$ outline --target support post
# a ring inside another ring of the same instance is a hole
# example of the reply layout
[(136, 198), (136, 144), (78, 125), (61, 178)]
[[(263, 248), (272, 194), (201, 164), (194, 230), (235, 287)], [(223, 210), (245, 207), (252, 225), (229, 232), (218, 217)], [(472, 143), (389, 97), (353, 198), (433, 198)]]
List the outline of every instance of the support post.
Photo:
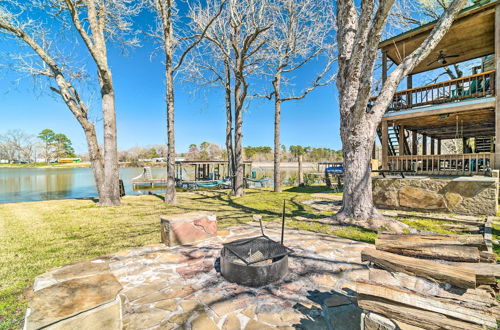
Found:
[(435, 154), (435, 139), (431, 137), (430, 142), (431, 146), (430, 144), (430, 154), (433, 155)]
[(399, 125), (399, 142), (398, 140), (399, 148), (399, 156), (403, 156), (405, 153), (405, 138), (404, 125)]
[[(407, 77), (407, 89), (412, 89), (412, 76), (410, 73)], [(408, 92), (406, 98), (407, 96), (407, 103), (408, 107), (411, 107), (412, 103), (412, 93), (410, 92)]]
[(382, 164), (382, 169), (387, 171), (388, 167), (388, 122), (384, 119), (381, 123), (382, 137), (381, 145), (382, 153), (382, 158), (381, 156)]
[(422, 135), (422, 155), (427, 155), (427, 135), (423, 134)]
[(384, 84), (387, 78), (387, 53), (388, 52), (384, 51), (382, 53), (382, 83)]
[(412, 131), (412, 155), (418, 155), (418, 146), (417, 131)]
[(441, 144), (442, 146), (441, 142), (441, 138), (438, 138), (437, 141), (437, 154), (440, 155), (441, 155)]
[[(495, 80), (495, 93), (496, 97), (495, 106), (495, 150), (494, 165), (494, 169), (500, 169), (500, 80), (498, 75)], [(497, 3), (495, 9), (495, 35), (494, 39), (495, 45), (495, 61), (497, 76), (500, 71), (500, 3)]]

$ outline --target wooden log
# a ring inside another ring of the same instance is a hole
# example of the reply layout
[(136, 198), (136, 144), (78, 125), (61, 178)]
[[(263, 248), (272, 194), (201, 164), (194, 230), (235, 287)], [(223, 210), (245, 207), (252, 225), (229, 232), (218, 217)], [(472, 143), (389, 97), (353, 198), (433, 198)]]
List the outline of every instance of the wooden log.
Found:
[(476, 288), (476, 276), (475, 271), (468, 268), (464, 268), (456, 266), (442, 264), (432, 261), (413, 258), (376, 250), (372, 248), (366, 248), (361, 253), (362, 261), (369, 261), (384, 269), (393, 272), (402, 272), (408, 274), (422, 277), (442, 283), (448, 283), (457, 287), (464, 288)]
[(479, 250), (475, 247), (460, 246), (452, 245), (445, 245), (431, 246), (427, 245), (421, 246), (415, 246), (403, 247), (398, 244), (393, 244), (385, 242), (380, 242), (377, 238), (376, 243), (376, 249), (403, 255), (417, 257), (432, 259), (438, 259), (451, 261), (470, 262), (479, 262), (480, 260)]
[(480, 262), (489, 263), (496, 263), (497, 258), (496, 255), (496, 254), (490, 252), (482, 251), (480, 253)]
[(484, 226), (484, 237), (485, 243), (487, 247), (487, 251), (489, 252), (493, 252), (492, 232), (493, 218), (494, 217), (490, 216), (486, 219)]
[[(363, 308), (370, 310), (369, 301), (377, 301), (391, 304), (394, 309), (400, 308), (400, 304), (407, 308), (403, 314), (409, 313), (414, 308), (415, 312), (411, 314), (409, 318), (401, 321), (416, 325), (415, 322), (409, 322), (416, 314), (420, 314), (424, 318), (430, 323), (438, 324), (446, 329), (451, 329), (438, 319), (433, 318), (434, 314), (425, 316), (421, 310), (444, 315), (449, 318), (448, 321), (452, 318), (459, 320), (465, 323), (472, 323), (478, 325), (496, 328), (496, 321), (490, 310), (478, 304), (478, 309), (474, 308), (474, 301), (467, 304), (463, 302), (439, 297), (426, 296), (398, 287), (383, 285), (379, 283), (361, 282), (356, 282), (356, 290), (358, 294), (358, 304)], [(394, 311), (384, 308), (379, 310), (371, 310), (391, 317), (396, 317), (393, 315), (387, 315)], [(468, 329), (472, 329), (471, 325)]]
[(405, 242), (405, 244), (413, 244), (452, 245), (466, 246), (477, 247), (481, 251), (487, 251), (487, 246), (485, 241), (483, 235), (479, 234), (461, 235), (453, 235), (431, 234), (398, 234), (382, 233), (378, 235), (378, 239), (389, 241)]
[(397, 303), (392, 302), (388, 300), (372, 296), (358, 294), (357, 301), (360, 308), (383, 315), (391, 319), (398, 320), (420, 328), (435, 330), (441, 329), (458, 330), (476, 330), (483, 329), (483, 327), (479, 325), (454, 319), (445, 315), (438, 313), (415, 308)]
[(496, 284), (496, 278), (500, 278), (500, 264), (484, 263), (473, 263), (451, 262), (447, 262), (447, 264), (469, 269), (474, 270), (476, 274), (476, 284)]

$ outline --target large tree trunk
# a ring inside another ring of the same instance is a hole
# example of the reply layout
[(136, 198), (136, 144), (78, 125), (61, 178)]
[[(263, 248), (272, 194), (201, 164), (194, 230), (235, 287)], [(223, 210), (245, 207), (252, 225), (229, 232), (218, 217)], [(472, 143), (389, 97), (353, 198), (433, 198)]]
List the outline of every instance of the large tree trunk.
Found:
[[(167, 150), (167, 183), (165, 199), (165, 203), (176, 203), (175, 176), (175, 145), (174, 122), (174, 99), (173, 72), (171, 62), (167, 61), (166, 76), (166, 82), (167, 90), (166, 88), (167, 110), (167, 137), (168, 141)], [(172, 59), (171, 54), (166, 57)]]
[(281, 110), (281, 96), (280, 92), (281, 82), (281, 77), (279, 73), (275, 78), (273, 82), (274, 90), (275, 111), (274, 118), (274, 181), (274, 192), (281, 192), (282, 190), (281, 186), (280, 163), (281, 153), (280, 132)]
[(226, 121), (226, 147), (228, 159), (228, 173), (230, 178), (233, 185), (235, 184), (234, 180), (235, 168), (234, 158), (233, 139), (233, 118), (232, 114), (231, 87), (231, 75), (229, 63), (226, 59), (224, 62), (225, 68), (225, 82), (224, 86), (225, 90)]
[[(119, 178), (118, 158), (117, 147), (117, 132), (116, 123), (115, 100), (113, 86), (110, 84), (101, 89), (102, 93), (102, 106), (104, 126), (104, 184), (100, 191), (99, 205), (104, 206), (113, 206), (120, 205)], [(108, 72), (109, 78), (107, 79), (111, 80), (111, 74)]]
[(235, 91), (234, 95), (235, 117), (235, 132), (234, 137), (235, 141), (234, 146), (235, 176), (233, 190), (233, 195), (239, 197), (243, 196), (244, 192), (244, 170), (242, 140), (243, 108), (245, 97), (246, 99), (247, 88), (244, 75), (244, 59), (238, 56), (235, 60), (236, 65), (235, 76)]
[(244, 167), (242, 151), (242, 124), (243, 120), (242, 118), (243, 106), (241, 103), (241, 83), (237, 82), (235, 90), (235, 133), (234, 137), (235, 141), (234, 145), (234, 149), (235, 157), (234, 155), (235, 167), (235, 175), (233, 189), (233, 195), (238, 197), (243, 196), (244, 174)]
[(337, 78), (337, 88), (339, 92), (339, 105), (341, 117), (341, 137), (343, 145), (344, 167), (344, 185), (343, 206), (335, 218), (344, 222), (372, 229), (384, 228), (398, 232), (402, 231), (406, 226), (402, 223), (384, 218), (374, 207), (372, 199), (372, 190), (370, 172), (370, 154), (373, 147), (376, 129), (401, 80), (412, 71), (415, 66), (428, 56), (451, 26), (454, 17), (467, 1), (465, 0), (454, 0), (423, 43), (413, 52), (405, 58), (399, 66), (393, 70), (385, 82), (371, 110), (367, 112), (367, 105), (372, 85), (371, 82), (378, 45), (386, 21), (394, 1), (380, 1), (374, 16), (374, 3), (369, 1), (363, 2), (359, 14), (353, 2), (345, 1), (338, 2), (337, 15), (337, 37), (339, 53), (338, 60), (339, 72)]

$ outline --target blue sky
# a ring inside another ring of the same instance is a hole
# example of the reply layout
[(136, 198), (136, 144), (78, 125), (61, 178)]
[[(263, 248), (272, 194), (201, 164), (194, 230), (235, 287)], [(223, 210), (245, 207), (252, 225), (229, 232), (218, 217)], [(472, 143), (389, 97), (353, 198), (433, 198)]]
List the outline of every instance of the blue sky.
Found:
[[(120, 149), (166, 143), (166, 130), (164, 93), (165, 87), (161, 53), (154, 57), (150, 56), (155, 47), (151, 41), (145, 39), (141, 41), (141, 47), (132, 49), (125, 55), (113, 45), (109, 48), (109, 59), (114, 79), (117, 107), (118, 141)], [(11, 129), (20, 129), (29, 134), (36, 134), (47, 127), (65, 134), (71, 139), (77, 152), (86, 153), (86, 145), (82, 129), (62, 101), (45, 88), (36, 87), (31, 78), (18, 79), (23, 75), (4, 68), (0, 73), (0, 135)], [(284, 103), (282, 109), (282, 143), (287, 146), (298, 144), (315, 147), (341, 148), (339, 132), (339, 116), (335, 86), (321, 87), (310, 94), (303, 100)], [(192, 84), (187, 84), (178, 80), (176, 84), (176, 147), (179, 152), (186, 151), (190, 144), (208, 141), (223, 145), (225, 140), (225, 121), (224, 96), (221, 90), (214, 88), (202, 88)], [(245, 146), (273, 145), (273, 105), (271, 101), (256, 99), (252, 99), (244, 116), (243, 133)], [(315, 62), (297, 73), (298, 89), (312, 79), (311, 73), (321, 68), (322, 63)], [(27, 52), (26, 48), (21, 49), (15, 42), (2, 42), (0, 46), (0, 52)], [(88, 61), (88, 55), (76, 46), (75, 57), (76, 61)], [(142, 14), (137, 20), (139, 27), (151, 18), (149, 14)], [(99, 114), (99, 103), (93, 102), (92, 114)], [(88, 70), (91, 75), (94, 71), (93, 66), (89, 61)], [(99, 130), (103, 122), (98, 122), (96, 126)], [(265, 87), (259, 83), (258, 88)], [(75, 43), (74, 39), (69, 41)]]

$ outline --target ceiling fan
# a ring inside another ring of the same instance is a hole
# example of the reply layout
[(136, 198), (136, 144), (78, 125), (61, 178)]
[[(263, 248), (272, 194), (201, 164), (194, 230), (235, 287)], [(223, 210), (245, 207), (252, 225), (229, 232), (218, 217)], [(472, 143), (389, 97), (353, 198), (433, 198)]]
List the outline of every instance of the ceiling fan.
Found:
[(438, 55), (435, 61), (430, 62), (427, 66), (429, 66), (436, 62), (437, 62), (443, 65), (447, 64), (446, 58), (452, 58), (460, 56), (461, 55), (446, 55), (443, 50), (440, 50)]

